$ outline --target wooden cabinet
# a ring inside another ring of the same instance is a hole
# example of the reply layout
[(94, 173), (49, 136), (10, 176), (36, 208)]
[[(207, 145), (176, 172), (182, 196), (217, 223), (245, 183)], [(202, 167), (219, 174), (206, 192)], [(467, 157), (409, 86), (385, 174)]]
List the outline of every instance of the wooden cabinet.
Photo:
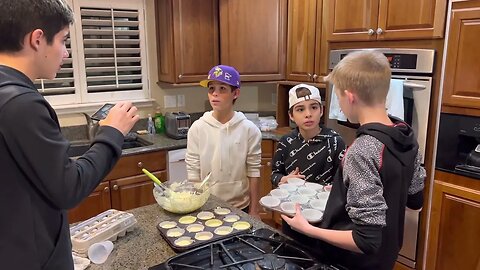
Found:
[(447, 2), (447, 0), (358, 0), (354, 1), (346, 0), (330, 0), (324, 2), (324, 20), (326, 28), (328, 41), (360, 41), (383, 40), (422, 39), (438, 38), (442, 38), (444, 30)]
[(218, 0), (202, 0), (200, 5), (197, 0), (159, 0), (155, 2), (156, 14), (158, 61), (158, 66), (159, 80), (164, 82), (177, 83), (199, 82), (205, 78), (211, 68), (219, 63), (218, 6)]
[[(480, 46), (478, 45), (480, 41), (480, 1), (453, 1), (452, 6), (449, 28), (445, 67), (442, 102), (444, 106), (449, 106), (459, 108), (467, 108), (480, 110), (480, 76), (480, 67), (479, 63), (480, 55)], [(474, 113), (474, 115), (480, 116), (480, 112)], [(448, 112), (456, 112), (454, 109)]]
[(74, 208), (69, 211), (68, 215), (70, 223), (81, 221), (89, 218), (109, 209), (111, 209), (110, 190), (109, 182), (101, 182), (97, 187), (88, 197), (83, 200), (81, 204)]
[[(263, 139), (261, 145), (262, 151), (261, 170), (261, 174), (260, 178), (261, 182), (260, 194), (260, 198), (269, 194), (272, 189), (271, 179), (272, 163), (271, 165), (275, 145), (272, 140)], [(259, 214), (263, 222), (273, 226), (272, 219), (272, 212), (264, 209), (263, 207), (260, 207), (260, 212)]]
[(220, 35), (221, 63), (233, 66), (240, 72), (242, 81), (258, 81), (281, 80), (285, 78), (285, 60), (287, 13), (287, 0), (220, 0)]
[(479, 269), (480, 255), (480, 232), (479, 228), (480, 222), (480, 181), (473, 179), (444, 172), (436, 171), (433, 192), (431, 215), (429, 231), (429, 240), (426, 259), (426, 269)]
[(322, 59), (326, 58), (327, 43), (322, 34), (322, 0), (290, 0), (288, 3), (288, 19), (287, 42), (287, 80), (311, 82), (323, 82), (323, 76), (327, 74), (326, 64), (323, 64)]
[(287, 0), (205, 0), (200, 5), (198, 0), (157, 0), (156, 8), (157, 44), (159, 81), (173, 83), (197, 83), (201, 80), (205, 79), (210, 69), (219, 63), (233, 66), (240, 72), (242, 81), (258, 81), (281, 80), (285, 78), (287, 7)]
[(153, 194), (153, 183), (147, 176), (142, 173), (141, 168), (145, 168), (154, 174), (159, 180), (167, 180), (166, 163), (166, 151), (157, 151), (148, 153), (126, 156), (121, 158), (99, 186), (79, 205), (69, 211), (69, 222), (72, 223), (87, 219), (111, 208), (124, 211), (130, 209), (156, 203)]

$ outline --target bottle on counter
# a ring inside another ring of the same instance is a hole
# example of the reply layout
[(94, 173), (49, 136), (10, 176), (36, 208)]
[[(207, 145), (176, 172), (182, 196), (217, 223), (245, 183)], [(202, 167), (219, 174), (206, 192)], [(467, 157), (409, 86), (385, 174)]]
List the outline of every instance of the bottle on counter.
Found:
[(148, 134), (152, 134), (152, 135), (156, 133), (154, 124), (151, 114), (148, 114), (147, 128)]
[(154, 121), (156, 133), (160, 134), (165, 132), (165, 118), (163, 114), (161, 112), (159, 107), (158, 106), (154, 117)]

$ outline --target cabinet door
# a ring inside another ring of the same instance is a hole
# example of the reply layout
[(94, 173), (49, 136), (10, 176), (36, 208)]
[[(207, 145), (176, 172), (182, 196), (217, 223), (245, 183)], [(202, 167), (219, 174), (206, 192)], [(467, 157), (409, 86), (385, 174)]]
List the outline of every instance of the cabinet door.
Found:
[[(315, 58), (318, 56), (315, 53), (315, 46), (317, 23), (317, 0), (290, 0), (288, 4), (288, 12), (287, 53), (287, 80), (312, 82), (313, 78)], [(321, 25), (318, 25), (319, 33), (321, 32)]]
[[(260, 179), (261, 181), (260, 198), (269, 194), (272, 189), (271, 178), (271, 173), (272, 169), (271, 164), (271, 158), (262, 158), (261, 167), (261, 175)], [(272, 225), (272, 213), (273, 212), (265, 210), (262, 206), (260, 209), (260, 213), (259, 214), (263, 222)]]
[(378, 26), (376, 30), (377, 38), (382, 40), (405, 39), (438, 38), (443, 37), (447, 4), (447, 0), (380, 0), (378, 20)]
[(446, 57), (443, 96), (442, 104), (456, 107), (480, 109), (480, 66), (479, 62), (480, 56), (480, 46), (478, 45), (480, 41), (480, 5), (476, 2), (477, 7), (457, 9), (455, 9), (457, 3), (453, 3), (451, 16)]
[[(435, 269), (439, 270), (446, 269), (479, 269), (480, 255), (480, 231), (479, 227), (480, 221), (480, 191), (466, 188), (452, 184), (439, 181), (435, 181), (433, 193), (430, 226), (430, 235), (427, 254), (426, 258), (427, 262), (426, 269)], [(472, 179), (469, 181), (477, 181)]]
[(221, 63), (233, 66), (240, 72), (242, 81), (257, 81), (280, 80), (285, 78), (286, 31), (287, 21), (287, 0), (220, 0), (220, 37)]
[(375, 30), (377, 29), (377, 25), (379, 6), (379, 0), (357, 0), (353, 1), (349, 0), (326, 0), (324, 3), (324, 14), (326, 23), (327, 35), (328, 41), (361, 41), (376, 40)]
[(158, 0), (156, 4), (157, 36), (159, 80), (164, 82), (175, 83), (198, 82), (205, 78), (211, 68), (219, 63), (218, 20), (218, 0), (203, 0), (201, 5), (198, 4), (198, 0)]
[[(156, 203), (156, 202), (153, 196), (153, 182), (145, 175), (137, 175), (139, 176), (134, 176), (110, 181), (112, 208), (119, 210), (126, 210), (139, 207)], [(155, 172), (152, 172), (157, 178), (162, 179), (166, 179), (166, 171), (159, 171)]]
[(103, 182), (98, 185), (96, 189), (76, 207), (72, 209), (68, 212), (69, 223), (72, 223), (85, 220), (105, 211), (112, 208), (110, 198), (110, 190), (108, 182)]

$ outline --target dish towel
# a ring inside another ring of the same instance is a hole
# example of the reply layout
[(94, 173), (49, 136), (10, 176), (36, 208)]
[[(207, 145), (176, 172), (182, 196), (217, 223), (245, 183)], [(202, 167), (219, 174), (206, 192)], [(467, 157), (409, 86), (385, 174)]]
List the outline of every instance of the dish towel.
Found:
[[(386, 107), (387, 113), (400, 119), (404, 120), (404, 113), (403, 90), (403, 80), (391, 79), (390, 83), (390, 87), (387, 95), (386, 102)], [(329, 119), (333, 119), (346, 122), (347, 118), (346, 117), (341, 110), (339, 105), (338, 98), (335, 92), (335, 86), (333, 86), (331, 95), (329, 113)]]

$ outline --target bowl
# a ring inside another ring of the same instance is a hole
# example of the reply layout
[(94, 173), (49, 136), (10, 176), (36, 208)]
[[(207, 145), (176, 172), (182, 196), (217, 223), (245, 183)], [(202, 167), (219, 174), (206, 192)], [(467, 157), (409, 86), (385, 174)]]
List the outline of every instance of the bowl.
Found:
[(287, 180), (288, 184), (292, 184), (298, 186), (304, 185), (305, 184), (305, 180), (304, 180), (300, 178), (290, 178)]
[(325, 211), (325, 207), (326, 207), (327, 200), (315, 199), (310, 201), (310, 206), (314, 209), (322, 211), (322, 212)]
[(306, 187), (300, 187), (299, 189), (298, 187), (297, 193), (304, 196), (309, 197), (314, 197), (317, 193), (317, 191), (313, 189)]
[(155, 199), (160, 206), (165, 210), (174, 213), (183, 214), (190, 213), (202, 207), (207, 201), (209, 197), (210, 193), (207, 184), (200, 188), (200, 183), (195, 183), (181, 184), (177, 182), (165, 182), (162, 184), (168, 188), (164, 191), (158, 188), (153, 188), (153, 194)]
[(323, 214), (321, 211), (314, 209), (304, 209), (306, 210), (302, 210), (302, 214), (305, 218), (308, 221), (313, 223), (321, 221)]
[(287, 183), (279, 185), (280, 190), (281, 189), (284, 189), (288, 191), (289, 192), (293, 192), (297, 190), (298, 186), (293, 184)]
[(271, 190), (270, 195), (277, 198), (282, 199), (287, 198), (289, 196), (289, 192), (285, 189), (280, 189), (279, 188)]

